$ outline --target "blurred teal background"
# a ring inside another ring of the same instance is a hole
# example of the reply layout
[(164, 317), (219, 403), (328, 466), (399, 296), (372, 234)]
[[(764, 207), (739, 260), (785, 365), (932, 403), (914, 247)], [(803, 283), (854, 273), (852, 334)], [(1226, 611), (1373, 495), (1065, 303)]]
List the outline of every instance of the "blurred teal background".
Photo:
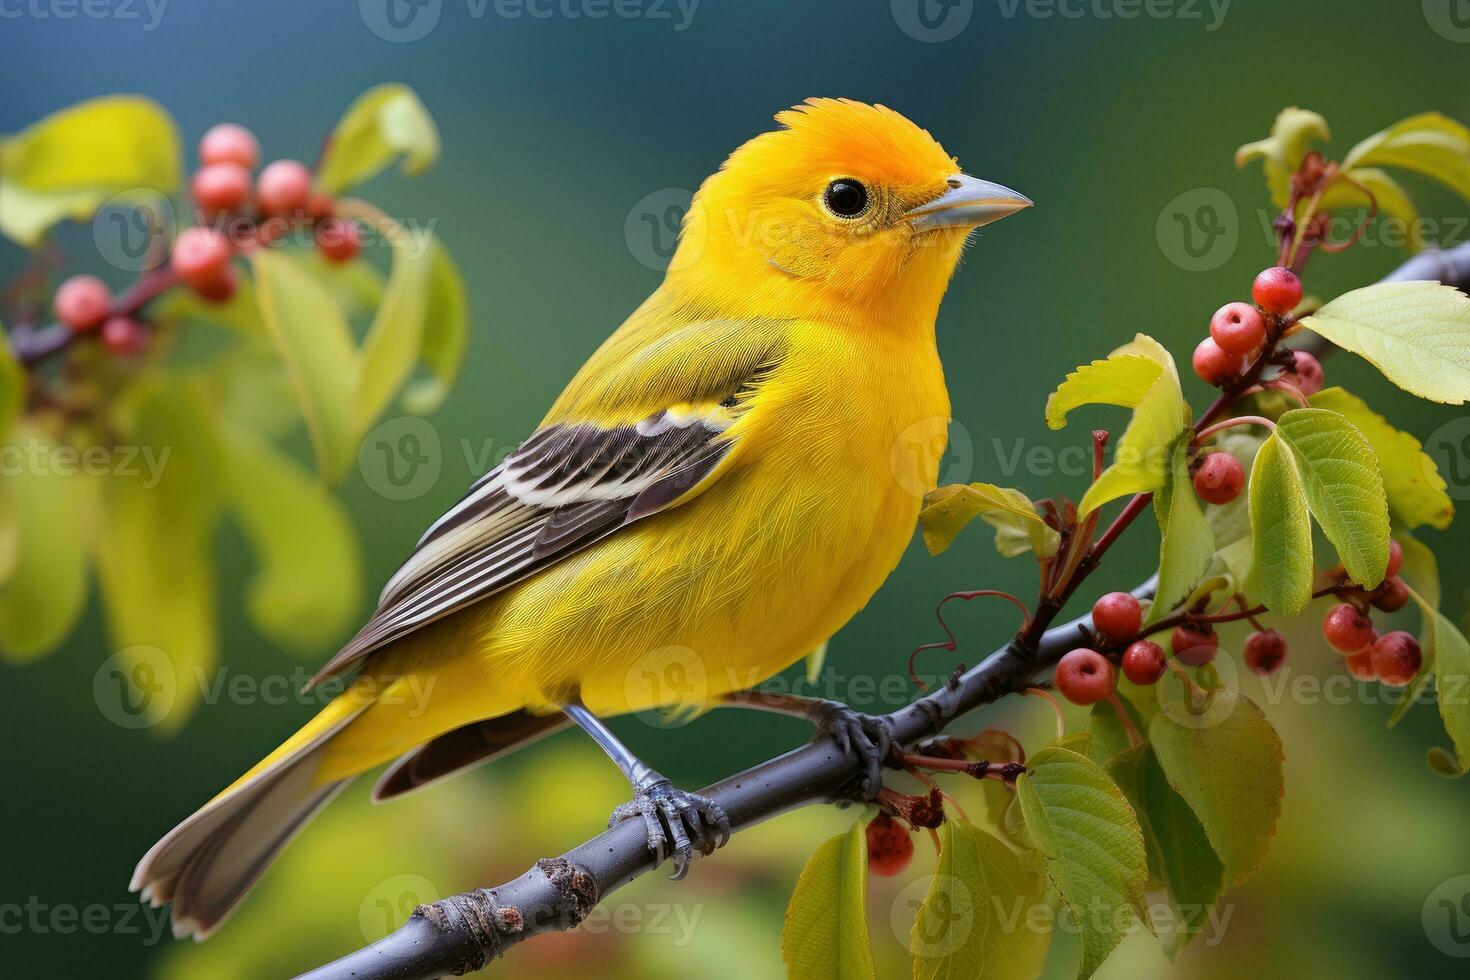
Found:
[[(1252, 273), (1272, 260), (1262, 178), (1232, 165), (1234, 147), (1264, 135), (1279, 108), (1296, 103), (1327, 115), (1338, 151), (1397, 119), (1429, 108), (1470, 119), (1470, 34), (1449, 17), (1454, 2), (1240, 1), (1157, 4), (1173, 16), (1097, 16), (1135, 8), (1108, 0), (1051, 4), (927, 0), (928, 28), (913, 0), (804, 3), (704, 0), (693, 7), (585, 2), (400, 5), (409, 26), (392, 28), (382, 2), (101, 4), (102, 19), (50, 0), (0, 1), (0, 133), (98, 93), (142, 92), (173, 111), (189, 148), (213, 122), (240, 121), (261, 135), (266, 156), (310, 159), (346, 104), (367, 86), (392, 79), (413, 85), (438, 121), (446, 147), (437, 168), (419, 180), (388, 173), (364, 192), (399, 217), (434, 225), (468, 278), (475, 331), (461, 384), (433, 422), (440, 473), (409, 500), (388, 499), (370, 459), (341, 489), (364, 543), (367, 591), (376, 591), (424, 528), (484, 469), (525, 435), (584, 358), (658, 282), (669, 207), (782, 108), (818, 94), (886, 103), (928, 127), (971, 172), (1024, 190), (1039, 206), (976, 239), (938, 323), (957, 422), (944, 480), (979, 479), (1018, 486), (1035, 496), (1082, 493), (1082, 473), (1054, 474), (1026, 454), (1076, 445), (1085, 431), (1046, 432), (1040, 407), (1065, 371), (1146, 330), (1186, 359), (1218, 304), (1245, 296)], [(417, 902), (500, 881), (596, 831), (624, 788), (590, 743), (565, 734), (509, 762), (387, 808), (368, 808), (360, 786), (314, 825), (220, 936), (197, 948), (158, 938), (159, 913), (138, 914), (125, 887), (134, 862), (157, 837), (300, 725), (314, 705), (227, 698), (205, 706), (175, 739), (113, 726), (94, 702), (92, 676), (109, 652), (95, 609), (61, 651), (0, 675), (4, 859), (0, 863), (0, 972), (13, 976), (264, 977), (306, 968), (382, 934)], [(1431, 775), (1422, 753), (1444, 739), (1430, 708), (1389, 736), (1384, 704), (1267, 695), (1244, 681), (1287, 738), (1286, 812), (1266, 871), (1225, 900), (1232, 914), (1217, 944), (1198, 943), (1171, 966), (1147, 935), (1128, 940), (1102, 975), (1406, 977), (1460, 972), (1420, 916), (1433, 889), (1470, 869), (1470, 788)], [(802, 860), (852, 814), (813, 810), (759, 828), (677, 885), (655, 877), (609, 899), (613, 915), (575, 935), (518, 950), (492, 968), (507, 977), (576, 968), (604, 977), (778, 977), (780, 913)], [(1029, 562), (1005, 564), (978, 533), (937, 559), (916, 545), (886, 588), (831, 645), (835, 678), (821, 693), (888, 710), (869, 682), (894, 690), (912, 647), (938, 636), (932, 605), (953, 588), (1035, 589)], [(799, 743), (802, 725), (721, 712), (671, 730), (624, 718), (617, 729), (678, 783), (694, 787)], [(250, 571), (243, 543), (225, 535), (220, 545), (224, 669), (256, 680), (316, 668), (263, 641), (245, 622), (236, 582)], [(1357, 360), (1335, 357), (1327, 372), (1421, 438), (1463, 422), (1460, 411), (1414, 402)], [(905, 886), (934, 859), (922, 840), (915, 872), (873, 890), (873, 929), (885, 978), (904, 974)], [(1374, 239), (1344, 256), (1314, 263), (1308, 291), (1328, 296), (1386, 273), (1406, 254)], [(953, 609), (962, 660), (973, 664), (1015, 627), (1009, 606)], [(1464, 613), (1470, 529), (1426, 535), (1441, 556), (1450, 613)], [(1142, 525), (1097, 582), (1124, 588), (1148, 573), (1157, 537)], [(1413, 182), (1440, 239), (1466, 241), (1466, 204)], [(1051, 717), (1033, 701), (999, 708), (986, 720), (1044, 740)], [(1304, 634), (1291, 669), (1324, 677), (1341, 668)], [(85, 234), (69, 237), (76, 264), (107, 274)], [(1073, 937), (1060, 937), (1049, 973), (1071, 976)], [(23, 252), (0, 242), (3, 279), (23, 266)], [(1208, 392), (1186, 379), (1198, 406)]]

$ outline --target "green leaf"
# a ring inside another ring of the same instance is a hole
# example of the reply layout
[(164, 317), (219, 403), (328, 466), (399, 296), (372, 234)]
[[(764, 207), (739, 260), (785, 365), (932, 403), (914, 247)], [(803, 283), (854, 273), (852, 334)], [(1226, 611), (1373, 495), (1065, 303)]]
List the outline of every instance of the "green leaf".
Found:
[(1211, 907), (1224, 891), (1224, 868), (1197, 816), (1181, 795), (1169, 784), (1150, 746), (1145, 744), (1124, 751), (1111, 760), (1107, 768), (1137, 813), (1146, 845), (1150, 874), (1166, 888), (1173, 913), (1165, 948), (1171, 955), (1189, 943), (1205, 927)]
[[(1408, 194), (1398, 182), (1384, 171), (1369, 166), (1341, 171), (1324, 193), (1317, 206), (1319, 213), (1359, 208), (1366, 209), (1375, 208), (1380, 220), (1392, 220), (1405, 230), (1404, 244), (1416, 252), (1428, 245), (1418, 225), (1419, 213)], [(1304, 217), (1310, 202), (1303, 200), (1298, 218)]]
[(438, 408), (454, 385), (463, 363), (469, 332), (469, 317), (465, 286), (460, 270), (438, 238), (430, 240), (431, 267), (428, 288), (427, 310), (418, 358), (428, 372), (427, 377), (411, 381), (401, 398), (405, 410), (413, 414), (429, 414)]
[(1408, 588), (1410, 596), (1421, 610), (1419, 640), (1423, 654), (1419, 670), (1403, 691), (1388, 720), (1387, 727), (1392, 728), (1399, 724), (1418, 701), (1422, 692), (1435, 677), (1435, 621), (1442, 599), (1442, 589), (1437, 560), (1431, 550), (1406, 532), (1399, 532), (1394, 535), (1402, 547), (1403, 563), (1400, 576)]
[(1423, 659), (1420, 674), (1405, 690), (1405, 704), (1410, 704), (1423, 685), (1418, 682), (1432, 671), (1441, 718), (1453, 745), (1453, 754), (1440, 750), (1435, 768), (1443, 774), (1458, 778), (1470, 770), (1470, 641), (1437, 607), (1411, 588), (1410, 595), (1420, 607), (1423, 617), (1421, 636)]
[(432, 263), (429, 250), (430, 232), (407, 229), (365, 202), (350, 199), (339, 202), (338, 211), (343, 217), (361, 220), (375, 227), (392, 247), (392, 265), (384, 295), (358, 355), (358, 386), (355, 415), (358, 432), (367, 431), (411, 373), (421, 345), (428, 309), (428, 294)]
[(1256, 159), (1262, 159), (1273, 205), (1281, 209), (1289, 203), (1290, 179), (1315, 141), (1331, 139), (1326, 119), (1317, 113), (1295, 107), (1284, 109), (1277, 117), (1268, 138), (1241, 146), (1235, 153), (1235, 164), (1239, 168)]
[(939, 827), (940, 853), (938, 866), (912, 928), (909, 947), (914, 961), (914, 980), (1027, 980), (1041, 973), (1051, 932), (1028, 926), (1025, 915), (1044, 901), (1046, 879), (1000, 840), (964, 821), (949, 820)]
[(937, 488), (926, 496), (920, 518), (924, 539), (930, 553), (939, 554), (948, 548), (959, 531), (978, 515), (997, 529), (996, 544), (1002, 554), (1009, 558), (1031, 549), (1043, 558), (1056, 554), (1059, 541), (1059, 533), (1044, 522), (1031, 500), (1019, 491), (982, 483), (967, 485), (953, 485)]
[[(166, 734), (179, 730), (202, 696), (199, 678), (215, 668), (218, 656), (217, 604), (212, 542), (223, 485), (224, 463), (207, 403), (177, 377), (161, 376), (138, 384), (129, 411), (128, 437), (162, 463), (158, 472), (111, 476), (104, 483), (101, 528), (94, 551), (112, 646), (135, 664), (123, 674), (137, 686), (142, 664), (148, 664), (150, 689), (135, 688), (134, 694), (148, 720)], [(157, 677), (156, 662), (168, 662), (169, 676)]]
[(1133, 415), (1115, 451), (1113, 462), (1087, 491), (1078, 507), (1083, 516), (1105, 503), (1124, 495), (1158, 490), (1169, 479), (1172, 442), (1189, 426), (1190, 412), (1182, 394), (1176, 368), (1169, 353), (1153, 339), (1139, 333), (1133, 341), (1113, 352), (1109, 357), (1078, 368), (1050, 396), (1046, 409), (1047, 424), (1054, 430), (1065, 426), (1069, 412), (1085, 404), (1104, 404), (1134, 409)]
[(1224, 690), (1217, 692), (1209, 713), (1181, 724), (1175, 711), (1160, 711), (1149, 724), (1149, 740), (1170, 786), (1180, 794), (1195, 814), (1223, 864), (1229, 884), (1239, 884), (1251, 876), (1263, 863), (1280, 814), (1283, 785), (1283, 751), (1281, 739), (1257, 705), (1243, 697)]
[(1470, 199), (1470, 132), (1464, 125), (1437, 112), (1431, 112), (1405, 119), (1359, 143), (1344, 158), (1344, 166), (1348, 168), (1367, 166), (1392, 166), (1412, 170), (1444, 184), (1464, 198)]
[(384, 276), (372, 265), (360, 257), (344, 262), (329, 261), (319, 250), (295, 253), (291, 256), (304, 267), (332, 297), (337, 306), (350, 318), (376, 311), (383, 300), (385, 285)]
[(839, 835), (822, 844), (807, 862), (796, 884), (786, 912), (782, 940), (782, 954), (790, 980), (867, 980), (876, 977), (867, 922), (867, 887), (868, 869), (865, 827), (859, 821), (844, 835)]
[(360, 598), (360, 559), (356, 540), (342, 506), (321, 484), (270, 443), (243, 428), (222, 425), (220, 434), (228, 469), (225, 483), (229, 504), (257, 553), (260, 570), (247, 589), (247, 606), (254, 621), (264, 634), (283, 646), (309, 651), (335, 638), (350, 622)]
[(403, 172), (411, 176), (422, 172), (435, 162), (440, 152), (440, 137), (432, 117), (412, 89), (399, 83), (388, 83), (370, 89), (351, 104), (332, 133), (317, 172), (317, 183), (326, 193), (337, 194), (369, 179), (390, 165), (397, 156), (404, 156)]
[(356, 456), (358, 430), (356, 424), (357, 354), (347, 325), (328, 293), (288, 256), (272, 250), (258, 249), (251, 255), (262, 319), (277, 349), (286, 364), (315, 449), (318, 471), (329, 481), (341, 477)]
[(36, 248), (49, 228), (63, 219), (89, 220), (102, 204), (116, 195), (144, 195), (148, 190), (168, 195), (179, 187), (181, 170), (179, 141), (172, 118), (153, 101), (137, 96), (109, 96), (83, 102), (52, 114), (0, 143), (0, 231), (23, 246)]
[(189, 289), (169, 289), (149, 306), (150, 318), (154, 323), (196, 322), (237, 332), (248, 337), (264, 336), (265, 331), (253, 281), (248, 277), (240, 277), (239, 285), (234, 295), (221, 303), (205, 300)]
[(33, 659), (52, 650), (66, 638), (84, 609), (87, 591), (86, 531), (94, 522), (95, 487), (93, 479), (85, 474), (64, 472), (58, 464), (57, 446), (38, 429), (23, 424), (15, 430), (12, 446), (19, 464), (0, 480), (0, 523), (7, 525), (9, 575), (0, 587), (0, 656), (15, 662)]
[(0, 325), (0, 444), (2, 444), (21, 415), (27, 395), (27, 376), (25, 370), (13, 353), (2, 325)]
[(1442, 597), (1442, 589), (1437, 560), (1430, 548), (1405, 531), (1399, 531), (1393, 536), (1401, 545), (1403, 559), (1400, 577), (1434, 608), (1440, 608)]
[(1446, 490), (1446, 483), (1432, 458), (1424, 452), (1417, 438), (1392, 426), (1358, 397), (1339, 387), (1332, 387), (1321, 391), (1311, 397), (1312, 406), (1341, 413), (1365, 436), (1377, 457), (1390, 509), (1397, 523), (1410, 529), (1426, 524), (1439, 529), (1449, 527), (1454, 515), (1454, 505)]
[(1090, 737), (1089, 751), (1084, 753), (1097, 764), (1106, 768), (1108, 762), (1120, 753), (1128, 750), (1131, 744), (1127, 730), (1114, 707), (1109, 702), (1105, 701), (1094, 705), (1089, 715), (1087, 733)]
[(1456, 289), (1433, 282), (1384, 282), (1345, 293), (1302, 321), (1302, 325), (1374, 364), (1389, 380), (1418, 397), (1447, 404), (1463, 404), (1470, 396), (1470, 298)]
[(809, 684), (816, 685), (820, 679), (827, 655), (830, 641), (824, 641), (808, 653), (806, 657), (806, 677)]
[(1191, 433), (1187, 431), (1175, 444), (1171, 479), (1157, 492), (1154, 502), (1156, 516), (1161, 530), (1159, 579), (1155, 600), (1149, 607), (1147, 624), (1155, 623), (1178, 605), (1204, 576), (1215, 553), (1214, 536), (1192, 487), (1189, 472), (1188, 446)]
[(1028, 762), (1028, 772), (1017, 779), (1019, 808), (1013, 806), (1007, 819), (1019, 809), (1024, 821), (1024, 835), (1045, 857), (1048, 874), (1076, 918), (1082, 949), (1078, 978), (1090, 977), (1130, 928), (1136, 912), (1145, 910), (1146, 859), (1142, 836), (1136, 816), (1120, 789), (1096, 763), (1075, 752), (1053, 746), (1043, 750)]
[(1252, 530), (1252, 548), (1248, 588), (1267, 608), (1282, 615), (1293, 616), (1302, 611), (1311, 600), (1313, 573), (1312, 535), (1305, 491), (1291, 452), (1277, 435), (1273, 433), (1262, 445), (1256, 456), (1249, 487), (1249, 501)]
[(1353, 580), (1366, 588), (1376, 588), (1382, 581), (1388, 558), (1389, 524), (1387, 500), (1377, 458), (1367, 439), (1343, 415), (1319, 408), (1289, 410), (1279, 418), (1276, 435), (1289, 450), (1303, 485), (1309, 510), (1317, 520)]

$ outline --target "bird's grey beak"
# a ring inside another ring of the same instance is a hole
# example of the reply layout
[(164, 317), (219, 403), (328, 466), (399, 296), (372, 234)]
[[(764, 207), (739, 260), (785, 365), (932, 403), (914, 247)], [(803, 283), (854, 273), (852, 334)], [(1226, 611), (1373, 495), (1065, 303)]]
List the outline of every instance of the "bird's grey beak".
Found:
[(1034, 205), (1031, 200), (1018, 192), (999, 184), (983, 180), (964, 174), (956, 174), (948, 179), (949, 189), (938, 197), (908, 212), (906, 216), (917, 231), (928, 231), (943, 228), (978, 228)]

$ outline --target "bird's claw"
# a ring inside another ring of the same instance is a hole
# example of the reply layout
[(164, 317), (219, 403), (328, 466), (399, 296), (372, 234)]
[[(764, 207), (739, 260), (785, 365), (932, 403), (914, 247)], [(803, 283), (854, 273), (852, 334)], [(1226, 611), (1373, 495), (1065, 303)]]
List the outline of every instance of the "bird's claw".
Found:
[(844, 754), (855, 752), (865, 769), (861, 789), (863, 800), (870, 801), (875, 798), (882, 786), (882, 770), (892, 748), (893, 736), (890, 724), (882, 717), (862, 713), (834, 701), (818, 723), (818, 730), (834, 738)]
[(732, 832), (729, 820), (722, 807), (713, 800), (674, 788), (668, 780), (660, 779), (637, 791), (634, 799), (615, 808), (609, 820), (609, 827), (628, 819), (641, 818), (645, 824), (648, 848), (655, 856), (656, 864), (662, 864), (666, 857), (672, 856), (675, 864), (674, 880), (682, 879), (687, 873), (694, 849), (706, 856), (728, 842)]

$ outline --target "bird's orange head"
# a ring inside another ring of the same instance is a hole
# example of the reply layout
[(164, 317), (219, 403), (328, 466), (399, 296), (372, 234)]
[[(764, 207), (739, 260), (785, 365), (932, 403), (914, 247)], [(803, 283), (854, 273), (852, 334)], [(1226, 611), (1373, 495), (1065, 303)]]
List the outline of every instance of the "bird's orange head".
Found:
[(929, 133), (892, 109), (845, 100), (814, 99), (775, 116), (782, 128), (756, 137), (735, 151), (694, 197), (669, 274), (669, 288), (724, 311), (736, 309), (748, 315), (926, 319), (930, 324), (971, 230), (1029, 206), (1032, 201), (1006, 187), (962, 174), (958, 164)]

